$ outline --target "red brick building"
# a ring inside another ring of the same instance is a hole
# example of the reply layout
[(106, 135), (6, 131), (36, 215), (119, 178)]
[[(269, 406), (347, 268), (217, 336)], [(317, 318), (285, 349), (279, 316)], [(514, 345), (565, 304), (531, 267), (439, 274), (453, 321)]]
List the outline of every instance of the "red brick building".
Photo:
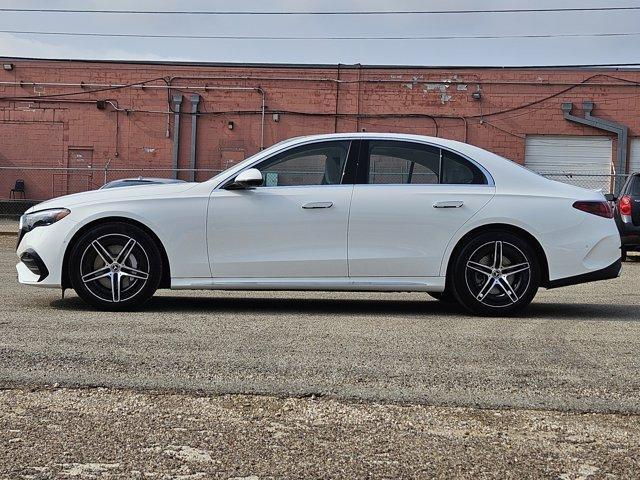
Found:
[[(298, 66), (61, 61), (4, 58), (0, 76), (0, 196), (5, 198), (17, 178), (25, 178), (30, 198), (43, 198), (99, 186), (107, 179), (141, 174), (121, 169), (146, 169), (143, 174), (170, 177), (170, 168), (221, 170), (269, 145), (289, 137), (317, 133), (359, 131), (405, 132), (444, 137), (469, 142), (540, 170), (607, 173), (640, 168), (640, 94), (640, 71), (630, 70), (574, 68), (462, 68), (376, 67), (353, 65)], [(618, 133), (567, 119), (560, 104), (573, 102), (572, 115), (584, 119), (583, 102), (594, 102), (591, 116), (627, 127), (629, 140), (626, 150), (618, 150)], [(79, 170), (28, 170), (24, 167), (74, 168)], [(197, 172), (198, 181), (211, 176), (211, 172)], [(191, 174), (185, 170), (178, 175), (187, 179)]]

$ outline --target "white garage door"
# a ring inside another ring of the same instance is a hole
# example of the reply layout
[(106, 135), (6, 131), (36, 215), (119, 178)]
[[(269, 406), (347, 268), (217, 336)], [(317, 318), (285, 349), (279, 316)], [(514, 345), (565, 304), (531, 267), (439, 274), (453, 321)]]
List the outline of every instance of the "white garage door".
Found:
[(640, 138), (636, 137), (631, 139), (630, 143), (629, 162), (629, 168), (628, 173), (640, 172)]
[(544, 174), (549, 174), (549, 178), (587, 188), (601, 188), (607, 191), (611, 188), (612, 158), (612, 142), (609, 137), (591, 136), (545, 136), (527, 136), (525, 142), (525, 166), (533, 171)]

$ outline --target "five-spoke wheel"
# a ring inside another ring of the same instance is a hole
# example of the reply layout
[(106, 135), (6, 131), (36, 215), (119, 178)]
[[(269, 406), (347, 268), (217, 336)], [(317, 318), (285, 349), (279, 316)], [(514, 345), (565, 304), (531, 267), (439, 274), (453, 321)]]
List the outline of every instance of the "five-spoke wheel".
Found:
[(108, 223), (87, 232), (75, 245), (70, 257), (69, 272), (72, 285), (78, 294), (89, 303), (104, 309), (119, 310), (138, 306), (152, 296), (158, 286), (162, 270), (162, 262), (157, 246), (147, 233), (135, 226), (121, 223)]
[(473, 239), (462, 248), (455, 260), (451, 273), (456, 295), (462, 305), (474, 313), (495, 315), (500, 313), (509, 314), (521, 309), (530, 303), (538, 289), (540, 280), (539, 268), (536, 255), (529, 243), (514, 234), (502, 232), (486, 232)]

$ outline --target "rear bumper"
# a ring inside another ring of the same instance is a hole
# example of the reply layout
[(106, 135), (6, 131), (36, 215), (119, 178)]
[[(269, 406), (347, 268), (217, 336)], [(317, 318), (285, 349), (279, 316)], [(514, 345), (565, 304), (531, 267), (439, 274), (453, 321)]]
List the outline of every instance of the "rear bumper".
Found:
[(621, 238), (621, 243), (623, 247), (640, 247), (640, 226), (635, 226), (627, 216), (628, 221), (623, 221), (619, 214), (615, 216), (616, 224), (618, 228)]
[(619, 276), (622, 266), (621, 258), (610, 265), (609, 266), (599, 270), (579, 275), (549, 281), (546, 287), (547, 289), (562, 287), (572, 285), (616, 278)]

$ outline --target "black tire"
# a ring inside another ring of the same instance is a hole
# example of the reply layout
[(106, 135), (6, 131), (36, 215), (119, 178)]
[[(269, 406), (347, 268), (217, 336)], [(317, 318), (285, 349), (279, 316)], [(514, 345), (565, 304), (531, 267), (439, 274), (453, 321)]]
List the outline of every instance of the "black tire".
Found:
[(160, 252), (154, 240), (143, 230), (135, 225), (119, 222), (112, 222), (100, 225), (86, 232), (72, 247), (69, 259), (69, 275), (72, 286), (78, 295), (85, 301), (98, 309), (117, 311), (130, 310), (139, 307), (152, 297), (159, 285), (162, 275), (162, 260)]
[[(528, 306), (535, 296), (540, 284), (540, 262), (534, 249), (526, 240), (514, 234), (500, 231), (488, 231), (466, 242), (453, 261), (451, 279), (456, 297), (461, 305), (473, 314), (487, 316), (506, 316), (514, 314)], [(499, 262), (494, 261), (496, 257), (500, 258)]]
[(443, 303), (448, 304), (454, 304), (458, 303), (458, 301), (454, 294), (451, 290), (447, 288), (442, 292), (427, 292), (431, 297)]
[(623, 261), (623, 262), (628, 260), (628, 253), (627, 249), (623, 248), (621, 250), (621, 261)]

